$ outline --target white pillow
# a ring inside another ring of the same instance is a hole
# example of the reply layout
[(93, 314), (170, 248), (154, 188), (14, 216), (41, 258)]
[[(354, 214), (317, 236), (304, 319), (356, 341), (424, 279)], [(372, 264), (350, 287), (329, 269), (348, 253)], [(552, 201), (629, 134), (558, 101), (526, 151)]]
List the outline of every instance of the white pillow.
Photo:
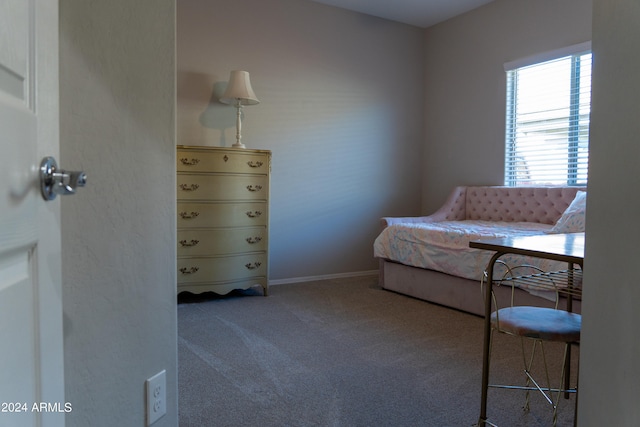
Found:
[(578, 191), (574, 199), (556, 223), (549, 233), (566, 233), (585, 232), (585, 222), (586, 200), (587, 193), (584, 191)]

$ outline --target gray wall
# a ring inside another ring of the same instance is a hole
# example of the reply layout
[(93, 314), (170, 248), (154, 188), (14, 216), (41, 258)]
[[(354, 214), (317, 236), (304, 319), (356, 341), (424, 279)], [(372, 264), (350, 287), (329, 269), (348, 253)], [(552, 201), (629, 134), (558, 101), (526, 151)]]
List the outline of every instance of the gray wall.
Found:
[(426, 68), (425, 73), (425, 144), (422, 195), (422, 212), (430, 213), (440, 206), (452, 189), (458, 185), (503, 185), (505, 129), (506, 77), (503, 63), (591, 40), (592, 0), (497, 0), (485, 6), (427, 29), (425, 35)]
[(638, 398), (640, 394), (640, 338), (638, 334), (640, 290), (636, 268), (640, 230), (637, 223), (640, 216), (640, 177), (637, 171), (640, 157), (640, 108), (637, 103), (640, 98), (640, 51), (637, 44), (640, 39), (640, 3), (636, 0), (594, 0), (592, 113), (591, 118), (589, 189), (587, 208), (588, 223), (583, 304), (583, 329), (581, 347), (579, 426), (637, 426), (640, 413)]
[(175, 276), (175, 11), (174, 0), (60, 0), (60, 61), (61, 167), (84, 169), (88, 175), (88, 186), (80, 190), (77, 196), (62, 199), (62, 239), (65, 376), (66, 400), (73, 404), (73, 411), (67, 414), (67, 426), (144, 426), (145, 380), (163, 369), (167, 370), (167, 415), (153, 426), (177, 426), (177, 336)]
[(230, 146), (235, 139), (235, 109), (216, 101), (232, 69), (243, 69), (250, 72), (253, 87), (261, 104), (244, 108), (243, 141), (248, 147), (273, 150), (271, 221), (271, 281), (369, 271), (378, 268), (372, 254), (372, 244), (379, 230), (379, 217), (387, 215), (412, 215), (418, 213), (420, 206), (423, 104), (423, 37), (420, 29), (312, 2), (293, 0), (179, 0), (178, 7), (177, 39), (178, 77), (178, 144), (193, 145)]

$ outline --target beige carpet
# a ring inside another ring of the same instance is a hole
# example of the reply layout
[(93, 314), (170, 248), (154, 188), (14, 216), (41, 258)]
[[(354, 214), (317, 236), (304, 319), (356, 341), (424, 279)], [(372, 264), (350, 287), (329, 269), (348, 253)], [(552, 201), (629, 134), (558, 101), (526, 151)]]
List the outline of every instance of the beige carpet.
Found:
[[(181, 427), (225, 426), (472, 426), (478, 421), (480, 398), (482, 327), (481, 318), (379, 289), (375, 276), (270, 287), (270, 297), (263, 297), (258, 290), (236, 292), (226, 296), (181, 294), (178, 305), (179, 349), (179, 406)], [(489, 417), (500, 426), (551, 426), (551, 415), (540, 396), (533, 395), (531, 412), (525, 413), (521, 408), (525, 400), (521, 391), (490, 390)], [(492, 375), (522, 382), (520, 342), (510, 337), (500, 336), (496, 339)], [(572, 426), (574, 399), (561, 401), (558, 426)], [(559, 350), (551, 349), (556, 369), (559, 361)]]

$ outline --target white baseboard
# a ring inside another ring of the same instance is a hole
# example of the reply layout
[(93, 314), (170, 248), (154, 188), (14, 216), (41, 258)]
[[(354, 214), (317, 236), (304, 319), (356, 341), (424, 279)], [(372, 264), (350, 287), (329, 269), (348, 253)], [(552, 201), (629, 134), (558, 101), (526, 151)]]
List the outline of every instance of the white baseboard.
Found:
[(354, 277), (371, 276), (378, 276), (378, 270), (371, 270), (369, 271), (365, 271), (345, 273), (341, 273), (325, 275), (313, 276), (309, 276), (285, 279), (269, 280), (269, 286), (285, 284), (299, 283), (334, 279)]

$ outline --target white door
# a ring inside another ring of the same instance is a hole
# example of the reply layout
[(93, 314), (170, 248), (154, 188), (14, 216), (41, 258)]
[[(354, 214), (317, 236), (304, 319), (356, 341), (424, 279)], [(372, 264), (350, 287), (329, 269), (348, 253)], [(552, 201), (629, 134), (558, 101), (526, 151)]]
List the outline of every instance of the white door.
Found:
[(45, 202), (40, 193), (38, 171), (43, 156), (57, 156), (59, 149), (58, 76), (58, 0), (0, 0), (0, 160), (0, 293), (0, 427), (65, 426), (65, 411), (74, 409), (64, 399), (63, 350), (60, 237), (60, 200)]

